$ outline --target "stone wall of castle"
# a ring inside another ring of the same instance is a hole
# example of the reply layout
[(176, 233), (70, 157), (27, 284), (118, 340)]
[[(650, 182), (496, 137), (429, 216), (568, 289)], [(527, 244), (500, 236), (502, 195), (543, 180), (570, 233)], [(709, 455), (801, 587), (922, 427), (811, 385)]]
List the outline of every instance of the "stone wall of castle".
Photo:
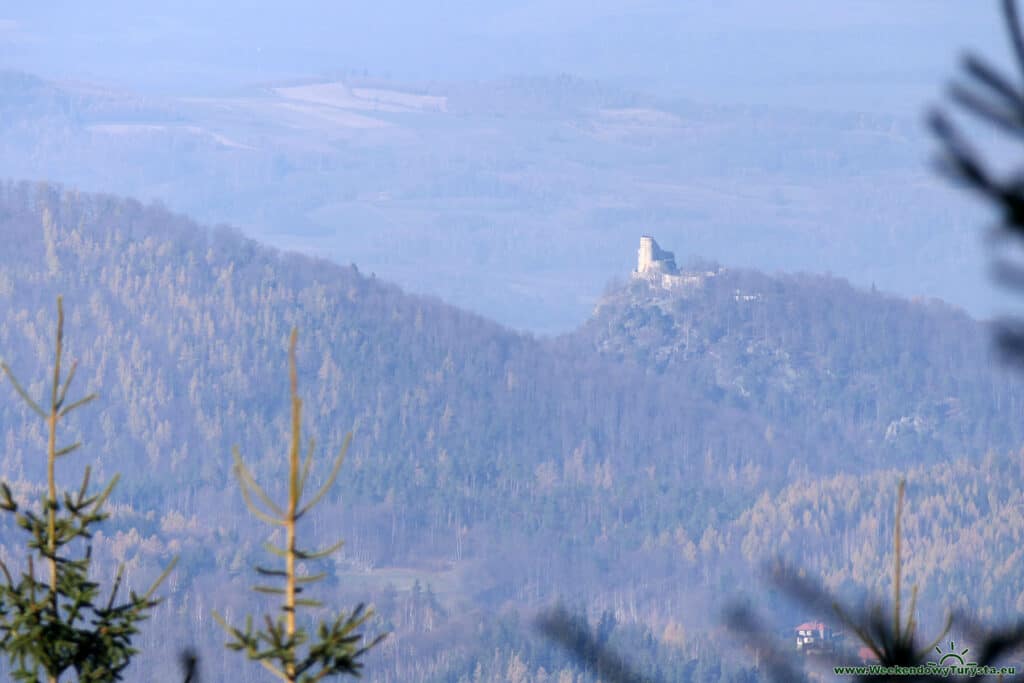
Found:
[(660, 274), (678, 275), (678, 269), (672, 252), (661, 249), (653, 237), (645, 235), (641, 237), (638, 253), (638, 263), (636, 274), (641, 275), (653, 272)]
[(706, 276), (714, 276), (715, 273), (706, 273), (680, 272), (676, 264), (673, 252), (662, 249), (653, 237), (646, 235), (641, 237), (638, 253), (637, 268), (633, 273), (634, 279), (642, 279), (659, 285), (665, 289), (673, 289), (687, 286), (692, 287), (701, 285)]

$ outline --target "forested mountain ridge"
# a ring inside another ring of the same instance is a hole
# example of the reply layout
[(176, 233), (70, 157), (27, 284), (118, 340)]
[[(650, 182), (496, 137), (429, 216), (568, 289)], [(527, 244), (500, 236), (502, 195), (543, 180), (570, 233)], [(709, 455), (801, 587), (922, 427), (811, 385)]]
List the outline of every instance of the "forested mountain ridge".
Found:
[(1024, 531), (1021, 452), (897, 469), (883, 469), (859, 476), (845, 474), (794, 483), (775, 495), (764, 494), (729, 528), (727, 545), (738, 547), (747, 561), (756, 562), (768, 558), (787, 558), (827, 587), (846, 596), (885, 596), (891, 591), (892, 535), (895, 482), (904, 475), (910, 483), (908, 502), (903, 519), (905, 581), (920, 588), (917, 619), (926, 628), (921, 637), (935, 637), (947, 611), (974, 616), (988, 626), (1013, 622), (1024, 612), (1024, 592), (1019, 567), (1022, 555), (1021, 544)]
[[(808, 464), (817, 471), (892, 463), (893, 456), (909, 464), (1014, 446), (1024, 438), (1024, 421), (1015, 419), (1024, 407), (1021, 381), (996, 359), (988, 329), (956, 309), (935, 300), (912, 301), (855, 289), (843, 280), (813, 275), (769, 275), (702, 264), (691, 269), (701, 274), (692, 286), (668, 290), (641, 278), (606, 294), (592, 317), (572, 337), (605, 355), (644, 368), (647, 372), (703, 392), (717, 403), (750, 410), (812, 443), (833, 442), (847, 451), (832, 454), (819, 452)], [(829, 464), (829, 454), (840, 459)]]
[[(314, 536), (342, 533), (348, 543), (336, 574), (350, 594), (396, 604), (395, 624), (436, 625), (436, 619), (399, 618), (403, 604), (388, 597), (393, 583), (409, 601), (413, 577), (432, 582), (447, 604), (499, 606), (509, 600), (537, 606), (560, 592), (580, 596), (582, 587), (628, 583), (633, 573), (630, 561), (609, 574), (607, 566), (642, 550), (644, 538), (629, 528), (685, 525), (698, 535), (713, 518), (733, 515), (716, 504), (728, 496), (724, 475), (714, 466), (700, 485), (682, 474), (712, 440), (722, 459), (748, 457), (737, 444), (761, 442), (759, 427), (744, 428), (738, 411), (711, 411), (709, 405), (675, 406), (667, 384), (645, 383), (637, 372), (595, 367), (600, 358), (546, 352), (545, 344), (433, 300), (410, 296), (354, 269), (266, 249), (225, 229), (205, 229), (156, 207), (24, 183), (1, 186), (0, 231), (6, 237), (0, 274), (0, 349), (34, 393), (42, 387), (39, 370), (49, 360), (52, 299), (63, 291), (68, 312), (68, 354), (80, 361), (82, 390), (102, 392), (97, 410), (72, 425), (68, 438), (84, 440), (98, 476), (122, 472), (116, 533), (96, 538), (98, 566), (109, 573), (116, 559), (128, 560), (127, 580), (136, 586), (149, 579), (172, 551), (183, 556), (170, 585), (177, 591), (165, 607), (173, 635), (144, 643), (164, 654), (195, 632), (216, 643), (208, 613), (212, 606), (231, 616), (247, 604), (245, 569), (262, 547), (244, 515), (229, 477), (231, 445), (238, 443), (264, 481), (278, 472), (286, 429), (284, 343), (291, 326), (300, 327), (300, 383), (307, 407), (304, 425), (328, 449), (355, 425), (356, 434), (341, 480), (342, 497), (326, 501), (328, 525), (317, 521)], [(40, 479), (43, 435), (20, 404), (3, 400), (0, 413), (4, 434), (3, 475), (26, 495)], [(423, 657), (385, 657), (396, 681), (423, 675)], [(669, 458), (679, 443), (692, 443), (689, 457)], [(695, 490), (710, 503), (688, 513)], [(405, 637), (394, 642), (419, 653), (422, 643)], [(219, 649), (205, 655), (216, 665), (224, 661)], [(727, 433), (721, 423), (733, 416), (738, 427)], [(450, 666), (456, 652), (444, 650), (442, 666)], [(470, 670), (480, 655), (469, 642)]]
[[(290, 327), (300, 328), (298, 358), (307, 432), (330, 451), (355, 424), (355, 439), (326, 515), (313, 521), (313, 536), (348, 541), (332, 575), (339, 595), (375, 600), (398, 635), (368, 665), (372, 680), (510, 680), (509, 671), (574, 670), (533, 641), (524, 615), (560, 597), (615, 614), (645, 655), (718, 666), (705, 635), (717, 590), (733, 591), (761, 550), (748, 534), (782, 534), (783, 516), (765, 530), (764, 502), (820, 475), (848, 477), (853, 486), (878, 486), (874, 466), (905, 468), (1017, 448), (1021, 389), (987, 354), (986, 329), (955, 311), (855, 291), (838, 281), (727, 272), (679, 299), (636, 285), (612, 292), (593, 318), (574, 333), (557, 339), (535, 339), (429, 298), (413, 296), (352, 268), (265, 248), (226, 229), (207, 229), (157, 207), (26, 183), (0, 184), (0, 354), (38, 394), (50, 354), (53, 299), (63, 292), (68, 313), (68, 353), (80, 361), (81, 391), (101, 391), (101, 402), (77, 417), (68, 438), (81, 438), (98, 474), (123, 473), (110, 533), (95, 539), (100, 569), (126, 559), (129, 583), (142, 585), (172, 552), (183, 555), (162, 615), (167, 631), (141, 644), (165, 657), (192, 634), (217, 643), (208, 609), (248, 611), (247, 570), (261, 548), (229, 479), (230, 447), (237, 443), (262, 481), (275, 480), (287, 431), (285, 352)], [(26, 496), (40, 479), (42, 432), (14, 397), (0, 395), (1, 476)], [(959, 400), (964, 422), (938, 420), (916, 441), (886, 438), (889, 423), (943, 404), (950, 396)], [(892, 372), (923, 377), (910, 396), (885, 383)], [(682, 655), (670, 655), (643, 628), (683, 646)], [(203, 653), (213, 672), (225, 666), (218, 648)], [(865, 356), (863, 341), (878, 336), (878, 356)], [(814, 412), (827, 416), (835, 411), (824, 429), (814, 427)], [(444, 647), (442, 632), (459, 638), (459, 647)], [(863, 406), (877, 386), (873, 412)]]

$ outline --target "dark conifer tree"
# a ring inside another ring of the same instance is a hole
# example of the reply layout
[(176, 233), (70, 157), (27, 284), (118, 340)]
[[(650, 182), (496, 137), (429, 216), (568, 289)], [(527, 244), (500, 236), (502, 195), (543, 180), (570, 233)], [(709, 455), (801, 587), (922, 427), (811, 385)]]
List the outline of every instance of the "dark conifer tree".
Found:
[[(963, 59), (964, 79), (953, 83), (949, 90), (952, 101), (977, 120), (986, 123), (1018, 143), (1024, 138), (1024, 86), (1018, 84), (1024, 77), (1024, 37), (1015, 0), (1001, 0), (1004, 18), (1020, 78), (1005, 75), (976, 54), (968, 53)], [(1001, 173), (969, 143), (947, 112), (936, 110), (929, 115), (929, 124), (944, 147), (939, 169), (950, 178), (978, 193), (997, 209), (1000, 215), (997, 235), (1020, 243), (1024, 238), (1024, 168), (1019, 166), (1010, 173)], [(1003, 320), (998, 337), (1001, 346), (1011, 359), (1024, 362), (1024, 320)], [(1008, 254), (995, 263), (995, 274), (1003, 284), (1024, 292), (1024, 269), (1018, 260)]]
[(121, 564), (107, 596), (103, 598), (99, 584), (89, 578), (92, 554), (90, 540), (96, 526), (110, 515), (103, 509), (118, 479), (117, 475), (99, 492), (90, 491), (90, 469), (86, 467), (79, 489), (61, 491), (57, 484), (57, 461), (80, 448), (81, 443), (57, 447), (58, 427), (63, 417), (98, 398), (96, 393), (68, 402), (68, 392), (78, 364), (74, 363), (62, 378), (64, 320), (62, 299), (58, 297), (55, 359), (49, 400), (36, 402), (26, 391), (5, 362), (0, 365), (14, 389), (47, 426), (47, 490), (35, 507), (18, 503), (6, 482), (0, 482), (0, 508), (15, 518), (18, 526), (28, 535), (23, 567), (13, 568), (0, 561), (0, 648), (9, 657), (15, 680), (36, 683), (41, 673), (51, 683), (56, 683), (65, 673), (74, 671), (79, 681), (101, 682), (122, 680), (122, 674), (137, 651), (131, 644), (139, 625), (160, 601), (153, 594), (175, 564), (173, 560), (144, 594), (129, 591), (127, 598), (120, 598), (124, 569)]

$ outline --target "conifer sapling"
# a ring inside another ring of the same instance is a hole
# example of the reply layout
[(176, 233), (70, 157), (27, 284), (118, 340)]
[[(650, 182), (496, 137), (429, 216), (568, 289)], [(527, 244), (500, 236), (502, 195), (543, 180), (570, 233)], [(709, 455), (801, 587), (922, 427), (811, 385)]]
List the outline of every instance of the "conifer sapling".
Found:
[(297, 609), (323, 607), (321, 602), (300, 596), (309, 585), (324, 578), (325, 574), (298, 576), (297, 562), (325, 558), (341, 548), (342, 541), (322, 551), (301, 550), (297, 541), (297, 522), (322, 500), (335, 482), (351, 440), (351, 432), (347, 435), (324, 483), (307, 501), (303, 499), (313, 460), (314, 444), (312, 438), (304, 462), (300, 456), (301, 434), (301, 400), (298, 396), (296, 358), (297, 330), (292, 330), (289, 346), (289, 359), (292, 427), (289, 454), (288, 499), (284, 506), (274, 502), (247, 468), (238, 450), (234, 449), (234, 468), (244, 500), (253, 515), (262, 521), (285, 532), (285, 548), (278, 548), (269, 543), (265, 544), (267, 551), (284, 560), (284, 569), (254, 567), (260, 576), (283, 581), (283, 587), (259, 585), (253, 587), (256, 592), (281, 596), (280, 614), (276, 619), (266, 614), (262, 631), (254, 629), (252, 617), (247, 617), (244, 628), (233, 627), (218, 613), (213, 616), (231, 637), (226, 647), (245, 653), (281, 680), (290, 683), (313, 683), (335, 675), (359, 675), (362, 665), (359, 658), (386, 636), (381, 635), (363, 646), (363, 635), (356, 632), (373, 616), (373, 611), (360, 604), (350, 613), (340, 613), (336, 618), (320, 623), (315, 635), (297, 625)]
[[(98, 493), (90, 492), (90, 467), (86, 467), (78, 490), (59, 492), (56, 479), (57, 461), (80, 448), (80, 442), (58, 448), (57, 442), (58, 425), (66, 415), (98, 398), (95, 393), (68, 403), (67, 395), (78, 365), (74, 362), (62, 380), (64, 318), (62, 300), (59, 296), (55, 359), (49, 401), (42, 403), (31, 398), (6, 363), (0, 362), (0, 368), (20, 397), (47, 425), (47, 488), (37, 507), (20, 506), (6, 482), (0, 482), (0, 509), (13, 516), (18, 526), (29, 535), (24, 567), (17, 571), (0, 560), (0, 649), (10, 658), (14, 680), (36, 683), (41, 670), (50, 683), (56, 683), (65, 672), (74, 671), (79, 681), (102, 682), (122, 680), (122, 673), (138, 650), (130, 644), (139, 624), (160, 601), (153, 594), (177, 562), (173, 560), (143, 595), (130, 590), (126, 599), (119, 599), (123, 581), (123, 565), (119, 566), (108, 596), (102, 598), (99, 584), (89, 577), (92, 555), (91, 537), (95, 526), (110, 516), (103, 509), (118, 479), (117, 475)], [(42, 579), (36, 575), (40, 568), (46, 573)]]

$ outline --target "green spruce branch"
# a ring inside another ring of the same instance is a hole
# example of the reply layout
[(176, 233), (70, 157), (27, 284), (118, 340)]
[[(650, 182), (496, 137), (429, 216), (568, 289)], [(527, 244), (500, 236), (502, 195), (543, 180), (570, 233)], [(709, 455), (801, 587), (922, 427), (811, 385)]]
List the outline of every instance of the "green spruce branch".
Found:
[[(37, 683), (41, 669), (49, 683), (56, 683), (65, 672), (74, 671), (79, 681), (102, 682), (121, 680), (123, 672), (138, 651), (130, 645), (139, 625), (160, 602), (153, 594), (176, 564), (176, 557), (143, 595), (132, 591), (119, 601), (124, 576), (121, 564), (109, 593), (103, 600), (99, 584), (89, 579), (93, 528), (110, 516), (103, 508), (119, 478), (115, 476), (99, 493), (89, 493), (91, 470), (86, 467), (79, 489), (59, 494), (56, 479), (56, 461), (80, 448), (80, 443), (57, 447), (58, 425), (69, 413), (97, 399), (94, 393), (67, 404), (67, 394), (78, 366), (75, 362), (62, 380), (64, 320), (62, 298), (57, 298), (56, 348), (50, 396), (45, 409), (28, 394), (6, 363), (0, 362), (0, 368), (18, 394), (47, 425), (47, 490), (36, 509), (22, 507), (16, 502), (7, 483), (0, 481), (0, 510), (14, 516), (17, 525), (28, 534), (25, 569), (18, 575), (0, 560), (0, 647), (13, 665), (12, 677), (18, 681)], [(77, 540), (85, 543), (84, 555), (72, 558), (70, 545)], [(36, 566), (40, 561), (48, 569), (44, 581), (37, 577)]]
[(281, 680), (290, 683), (313, 683), (335, 675), (359, 675), (362, 667), (360, 657), (384, 639), (385, 633), (364, 645), (364, 636), (356, 631), (373, 616), (373, 611), (360, 604), (350, 613), (342, 613), (333, 620), (321, 622), (314, 634), (296, 624), (299, 608), (321, 608), (322, 602), (301, 596), (309, 585), (323, 579), (326, 573), (300, 577), (296, 572), (297, 562), (325, 558), (340, 549), (342, 541), (320, 551), (301, 550), (297, 541), (297, 523), (317, 505), (334, 485), (351, 441), (351, 432), (347, 435), (324, 483), (314, 495), (304, 501), (305, 488), (312, 468), (315, 443), (311, 439), (305, 460), (301, 459), (301, 400), (298, 395), (296, 360), (297, 330), (292, 330), (289, 346), (290, 385), (292, 426), (288, 462), (288, 500), (282, 506), (275, 502), (259, 484), (245, 463), (238, 449), (233, 450), (234, 468), (245, 503), (256, 518), (285, 532), (285, 548), (279, 548), (267, 543), (265, 547), (269, 553), (284, 560), (284, 569), (256, 566), (255, 570), (262, 579), (282, 581), (283, 586), (257, 584), (253, 588), (257, 593), (280, 596), (281, 602), (279, 617), (264, 616), (262, 630), (256, 630), (251, 616), (247, 617), (243, 629), (232, 626), (216, 611), (213, 616), (231, 638), (226, 645), (230, 649), (244, 652)]
[(952, 614), (948, 612), (942, 629), (932, 642), (922, 647), (918, 645), (917, 633), (918, 625), (914, 615), (917, 605), (918, 588), (916, 584), (912, 587), (911, 596), (905, 622), (902, 617), (903, 602), (901, 593), (903, 576), (902, 557), (902, 518), (906, 484), (905, 478), (898, 483), (894, 524), (893, 547), (893, 592), (892, 621), (887, 625), (883, 616), (883, 607), (879, 604), (873, 607), (867, 619), (853, 617), (851, 612), (835, 602), (833, 606), (840, 619), (874, 655), (881, 664), (888, 665), (913, 666), (923, 662), (949, 631), (952, 625)]

